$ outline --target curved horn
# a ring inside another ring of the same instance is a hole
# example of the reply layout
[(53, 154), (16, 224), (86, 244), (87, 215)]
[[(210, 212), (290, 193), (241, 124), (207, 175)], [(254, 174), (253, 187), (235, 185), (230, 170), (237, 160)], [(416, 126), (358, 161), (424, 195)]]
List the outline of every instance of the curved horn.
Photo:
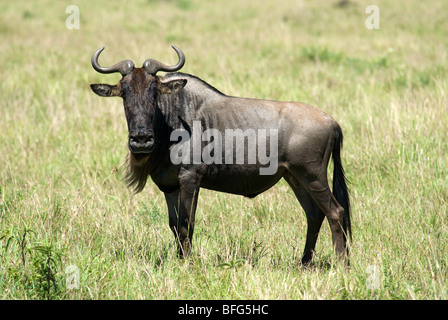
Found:
[(120, 72), (122, 76), (124, 76), (130, 73), (134, 68), (134, 63), (130, 60), (124, 60), (117, 63), (111, 67), (101, 67), (98, 62), (98, 58), (101, 53), (105, 48), (106, 47), (103, 47), (99, 49), (92, 55), (91, 59), (91, 63), (93, 67), (97, 72), (107, 74), (109, 73)]
[(143, 66), (149, 74), (154, 75), (158, 72), (160, 71), (171, 72), (177, 71), (181, 69), (185, 63), (185, 56), (183, 52), (177, 47), (173, 44), (172, 47), (176, 52), (178, 54), (179, 60), (177, 64), (173, 66), (168, 66), (158, 61), (152, 59), (148, 59), (144, 62)]

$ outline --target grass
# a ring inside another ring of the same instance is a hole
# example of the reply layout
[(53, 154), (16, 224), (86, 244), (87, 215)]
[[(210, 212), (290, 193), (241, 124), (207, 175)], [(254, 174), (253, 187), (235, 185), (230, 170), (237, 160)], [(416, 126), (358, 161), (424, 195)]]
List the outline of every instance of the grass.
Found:
[[(381, 30), (368, 30), (365, 25), (367, 1), (351, 1), (349, 6), (339, 7), (336, 1), (284, 1), (280, 7), (276, 1), (170, 1), (137, 1), (130, 3), (77, 1), (80, 11), (80, 30), (67, 30), (65, 4), (44, 1), (40, 4), (20, 0), (0, 5), (1, 60), (0, 157), (0, 299), (447, 299), (448, 214), (448, 101), (446, 17), (448, 3), (434, 0), (431, 5), (418, 1), (376, 1), (381, 13)], [(150, 182), (142, 193), (134, 197), (122, 181), (127, 132), (120, 99), (100, 99), (89, 90), (89, 83), (116, 83), (120, 75), (100, 75), (90, 67), (90, 56), (98, 47), (107, 46), (100, 61), (106, 66), (122, 59), (132, 59), (137, 66), (150, 57), (173, 63), (177, 57), (168, 45), (178, 44), (188, 59), (183, 71), (199, 76), (225, 93), (248, 97), (304, 101), (330, 113), (341, 124), (345, 137), (343, 161), (350, 182), (354, 232), (349, 269), (334, 261), (328, 224), (323, 224), (314, 265), (306, 270), (297, 265), (305, 243), (306, 221), (302, 210), (285, 182), (252, 200), (202, 189), (197, 213), (193, 256), (183, 261), (177, 259), (175, 244), (168, 223), (163, 194)], [(67, 283), (74, 265), (79, 272), (79, 289), (69, 289)]]

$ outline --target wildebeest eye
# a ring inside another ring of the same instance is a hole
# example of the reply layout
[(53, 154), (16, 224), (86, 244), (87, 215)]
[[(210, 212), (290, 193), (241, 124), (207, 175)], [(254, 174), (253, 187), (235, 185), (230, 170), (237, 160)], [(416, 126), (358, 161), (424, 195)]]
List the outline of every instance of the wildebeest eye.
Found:
[(147, 90), (147, 95), (152, 96), (154, 96), (156, 94), (157, 90), (157, 86), (156, 82), (152, 82), (154, 83), (151, 83)]
[(129, 94), (130, 88), (129, 84), (125, 82), (121, 83), (121, 96), (124, 97)]

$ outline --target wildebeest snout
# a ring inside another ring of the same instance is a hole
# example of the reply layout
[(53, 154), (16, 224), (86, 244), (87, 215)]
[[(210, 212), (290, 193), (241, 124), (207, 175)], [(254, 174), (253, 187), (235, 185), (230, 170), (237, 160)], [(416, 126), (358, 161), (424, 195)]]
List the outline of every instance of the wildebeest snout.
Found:
[(145, 128), (140, 128), (130, 131), (129, 136), (129, 148), (131, 152), (135, 154), (144, 153), (148, 153), (152, 152), (154, 145), (154, 139), (153, 135), (151, 131)]

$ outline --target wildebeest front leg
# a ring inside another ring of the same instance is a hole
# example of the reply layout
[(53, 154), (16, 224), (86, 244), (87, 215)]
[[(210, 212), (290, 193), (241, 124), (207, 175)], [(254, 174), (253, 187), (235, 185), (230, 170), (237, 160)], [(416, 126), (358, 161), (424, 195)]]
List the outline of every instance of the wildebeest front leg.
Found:
[(199, 187), (195, 188), (191, 188), (190, 186), (184, 187), (181, 186), (180, 193), (179, 209), (178, 220), (178, 225), (179, 241), (180, 245), (179, 250), (179, 254), (182, 258), (182, 256), (190, 254), (192, 246), (192, 240), (194, 229), (195, 217), (195, 213), (197, 205), (198, 195), (199, 191)]
[(199, 188), (196, 188), (182, 187), (180, 189), (172, 193), (165, 193), (166, 200), (168, 205), (169, 219), (169, 224), (178, 245), (178, 253), (180, 257), (190, 254), (192, 245), (192, 239), (194, 230), (195, 214), (197, 203)]
[(171, 193), (166, 193), (165, 191), (165, 197), (167, 204), (168, 208), (169, 220), (169, 225), (175, 237), (177, 243), (180, 245), (179, 239), (178, 226), (179, 199), (180, 191), (179, 189)]

